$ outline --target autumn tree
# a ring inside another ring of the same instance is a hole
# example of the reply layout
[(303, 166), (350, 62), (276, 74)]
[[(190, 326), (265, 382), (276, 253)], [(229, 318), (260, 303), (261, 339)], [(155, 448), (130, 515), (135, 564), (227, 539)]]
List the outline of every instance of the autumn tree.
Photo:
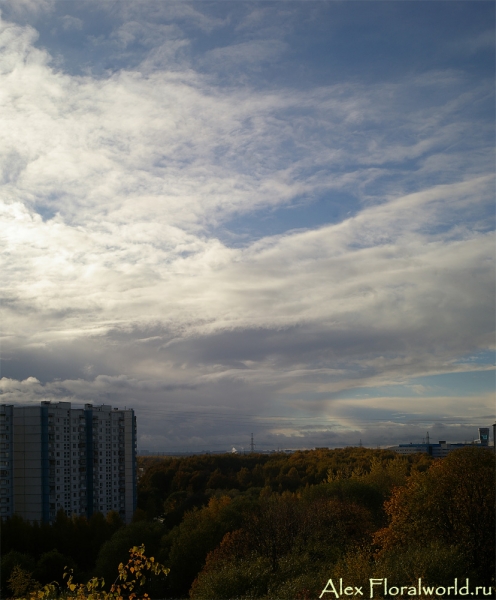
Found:
[(219, 546), (208, 555), (205, 565), (194, 582), (190, 592), (191, 598), (258, 597), (297, 598), (300, 594), (316, 593), (319, 584), (316, 575), (338, 559), (346, 549), (369, 538), (373, 529), (369, 511), (363, 506), (330, 498), (309, 498), (286, 492), (282, 496), (265, 489), (256, 508), (245, 520), (241, 528), (226, 535)]
[(495, 489), (495, 464), (492, 452), (480, 448), (468, 447), (450, 453), (445, 459), (434, 462), (427, 472), (414, 472), (404, 487), (395, 488), (391, 497), (385, 506), (390, 522), (389, 526), (376, 534), (376, 542), (383, 552), (396, 547), (417, 545), (421, 540), (423, 544), (433, 541), (441, 541), (447, 545), (456, 546), (466, 558), (468, 567), (475, 570), (481, 584), (491, 583), (494, 573)]

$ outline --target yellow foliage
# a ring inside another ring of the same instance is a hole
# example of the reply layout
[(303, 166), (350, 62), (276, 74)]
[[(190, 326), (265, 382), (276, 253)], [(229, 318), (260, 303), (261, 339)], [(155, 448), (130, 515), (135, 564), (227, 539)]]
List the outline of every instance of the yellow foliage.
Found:
[[(122, 562), (118, 568), (118, 577), (107, 593), (104, 589), (105, 583), (104, 578), (93, 578), (85, 584), (77, 584), (73, 582), (72, 570), (64, 573), (63, 579), (67, 578), (67, 591), (59, 596), (57, 585), (53, 583), (31, 592), (28, 596), (24, 596), (27, 588), (18, 588), (24, 597), (16, 597), (15, 600), (51, 600), (58, 597), (79, 600), (124, 600), (124, 594), (130, 600), (139, 600), (138, 594), (133, 590), (138, 585), (143, 585), (150, 575), (168, 574), (170, 570), (150, 557), (145, 557), (145, 546), (141, 545), (130, 549), (130, 559), (125, 566)], [(144, 593), (142, 599), (149, 598), (148, 594)]]

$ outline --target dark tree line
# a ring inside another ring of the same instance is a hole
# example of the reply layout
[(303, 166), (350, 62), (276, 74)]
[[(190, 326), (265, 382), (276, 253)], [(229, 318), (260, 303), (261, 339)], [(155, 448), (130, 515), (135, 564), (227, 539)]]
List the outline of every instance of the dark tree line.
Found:
[[(237, 490), (242, 492), (254, 489), (268, 488), (275, 493), (292, 492), (327, 481), (330, 475), (335, 478), (348, 478), (353, 475), (366, 474), (375, 468), (385, 466), (398, 457), (393, 451), (351, 447), (333, 450), (321, 449), (310, 451), (299, 451), (292, 454), (202, 455), (181, 458), (140, 457), (139, 466), (145, 470), (138, 487), (138, 508), (146, 514), (147, 518), (162, 517), (169, 526), (180, 522), (185, 511), (205, 504), (213, 490)], [(412, 467), (418, 470), (426, 469), (432, 460), (426, 455), (413, 455), (403, 460), (406, 476)]]
[(84, 517), (75, 517), (69, 518), (60, 510), (53, 525), (27, 522), (15, 515), (1, 524), (1, 570), (2, 598), (9, 594), (7, 582), (15, 563), (30, 572), (36, 580), (43, 584), (56, 580), (60, 580), (65, 566), (74, 569), (77, 576), (83, 578), (91, 574), (95, 566), (95, 560), (104, 543), (112, 537), (124, 525), (118, 513), (110, 512), (105, 519), (101, 513), (97, 513), (88, 520)]

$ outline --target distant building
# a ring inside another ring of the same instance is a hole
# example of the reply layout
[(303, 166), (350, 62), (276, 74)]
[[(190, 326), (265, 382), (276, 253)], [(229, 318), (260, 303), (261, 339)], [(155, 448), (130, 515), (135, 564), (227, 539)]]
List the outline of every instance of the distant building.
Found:
[(453, 451), (462, 448), (469, 446), (484, 447), (488, 447), (489, 443), (489, 428), (479, 428), (479, 439), (469, 443), (449, 443), (444, 440), (441, 440), (437, 443), (430, 443), (427, 434), (427, 440), (422, 443), (401, 444), (390, 448), (400, 454), (407, 455), (417, 453), (426, 453), (436, 458), (443, 458)]
[(489, 444), (489, 428), (479, 428), (479, 443), (483, 446), (488, 446)]
[(112, 510), (117, 512), (129, 523), (136, 508), (136, 420), (132, 409), (120, 410), (107, 405), (97, 406), (86, 404), (83, 409), (73, 409), (70, 402), (55, 402), (43, 401), (40, 406), (22, 406), (0, 405), (0, 467), (0, 518), (8, 517), (15, 513), (30, 521), (53, 522), (59, 509), (63, 509), (67, 515), (84, 515), (89, 517), (96, 512), (106, 513)]

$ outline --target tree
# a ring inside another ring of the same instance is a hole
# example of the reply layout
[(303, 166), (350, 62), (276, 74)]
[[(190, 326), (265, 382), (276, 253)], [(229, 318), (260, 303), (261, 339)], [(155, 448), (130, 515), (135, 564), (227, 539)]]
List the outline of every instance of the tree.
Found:
[(146, 589), (150, 574), (157, 576), (166, 576), (170, 571), (152, 557), (145, 557), (145, 547), (142, 545), (129, 550), (130, 557), (126, 564), (120, 563), (118, 567), (118, 575), (108, 592), (104, 591), (105, 581), (101, 578), (94, 577), (85, 584), (74, 583), (71, 569), (65, 572), (62, 577), (67, 580), (67, 591), (59, 593), (59, 584), (55, 582), (46, 585), (40, 590), (38, 586), (30, 580), (30, 576), (18, 568), (12, 578), (12, 584), (18, 592), (18, 600), (28, 592), (31, 585), (30, 600), (52, 600), (57, 597), (70, 598), (77, 600), (123, 600), (124, 596), (130, 600), (138, 600), (140, 595), (144, 600), (149, 600), (150, 596)]
[(258, 506), (246, 519), (242, 527), (225, 535), (220, 545), (207, 556), (205, 565), (194, 582), (190, 592), (192, 598), (252, 597), (285, 598), (291, 599), (315, 595), (318, 590), (319, 573), (333, 564), (346, 549), (369, 538), (372, 528), (370, 513), (363, 506), (330, 498), (300, 496), (286, 492), (282, 496), (268, 492), (260, 498)]
[(211, 497), (208, 506), (186, 513), (181, 524), (173, 529), (163, 540), (164, 550), (168, 549), (168, 563), (171, 568), (171, 575), (168, 581), (169, 592), (175, 597), (186, 595), (195, 577), (203, 566), (208, 552), (214, 549), (221, 541), (225, 533), (234, 527), (235, 520), (241, 521), (241, 512), (231, 510), (232, 499), (227, 496)]
[(56, 548), (48, 552), (43, 553), (37, 563), (34, 575), (41, 584), (51, 583), (53, 581), (61, 581), (64, 572), (67, 568), (74, 569), (75, 565), (71, 558), (60, 553)]
[(161, 538), (164, 533), (164, 527), (159, 523), (153, 523), (141, 521), (130, 524), (116, 531), (110, 540), (107, 541), (101, 548), (96, 562), (95, 571), (98, 577), (103, 577), (107, 582), (111, 582), (119, 563), (125, 561), (130, 546), (134, 546), (145, 545), (154, 555), (158, 552)]
[(32, 577), (32, 573), (23, 569), (19, 565), (15, 565), (11, 574), (8, 580), (8, 584), (11, 591), (15, 598), (21, 598), (29, 593), (38, 591), (37, 590), (41, 587), (39, 582)]
[(2, 598), (7, 597), (12, 594), (17, 595), (13, 588), (9, 584), (7, 585), (16, 568), (16, 567), (29, 575), (32, 574), (36, 566), (36, 562), (30, 555), (13, 550), (1, 556), (1, 563), (0, 582), (2, 586)]
[[(417, 586), (420, 578), (424, 586), (447, 586), (452, 585), (455, 578), (459, 579), (462, 575), (470, 578), (474, 574), (466, 569), (466, 561), (462, 553), (458, 548), (444, 544), (439, 541), (418, 540), (416, 544), (395, 547), (377, 554), (371, 546), (365, 546), (350, 549), (332, 568), (322, 572), (320, 580), (323, 589), (326, 581), (331, 577), (335, 582), (341, 579), (351, 586), (361, 586), (373, 579), (387, 579), (391, 582), (399, 582), (406, 586)], [(375, 589), (374, 597), (383, 598), (382, 589)]]
[(494, 578), (494, 545), (495, 465), (492, 453), (484, 449), (468, 447), (450, 453), (445, 459), (434, 462), (427, 472), (414, 472), (404, 487), (396, 488), (385, 507), (390, 519), (390, 525), (376, 534), (375, 541), (384, 552), (402, 546), (416, 545), (421, 538), (424, 542), (441, 541), (448, 545), (454, 545), (465, 555), (468, 567), (475, 570), (481, 584), (489, 584)]

